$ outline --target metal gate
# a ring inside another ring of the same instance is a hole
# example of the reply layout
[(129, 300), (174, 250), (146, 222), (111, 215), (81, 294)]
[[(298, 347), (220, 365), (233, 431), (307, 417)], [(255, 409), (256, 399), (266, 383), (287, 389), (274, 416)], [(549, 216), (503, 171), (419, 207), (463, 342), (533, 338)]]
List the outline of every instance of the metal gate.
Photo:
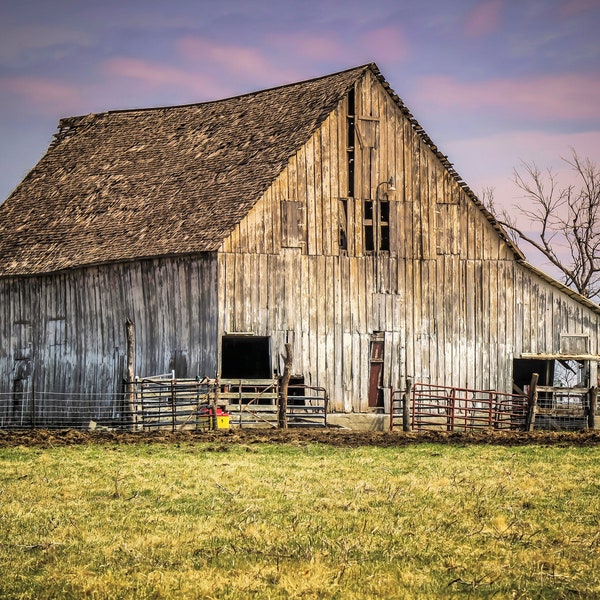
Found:
[[(507, 430), (524, 430), (527, 414), (528, 400), (526, 395), (511, 394), (490, 390), (478, 390), (465, 388), (441, 386), (415, 382), (408, 400), (410, 404), (410, 429), (417, 431), (433, 430), (456, 431), (464, 431), (488, 429)], [(392, 401), (392, 406), (397, 406), (402, 403)]]

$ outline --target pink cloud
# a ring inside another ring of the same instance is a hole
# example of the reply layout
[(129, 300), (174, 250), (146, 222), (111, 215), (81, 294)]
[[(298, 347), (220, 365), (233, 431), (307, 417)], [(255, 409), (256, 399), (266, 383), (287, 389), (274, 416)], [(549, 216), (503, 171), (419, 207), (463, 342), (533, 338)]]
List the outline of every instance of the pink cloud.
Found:
[(220, 44), (195, 36), (188, 36), (179, 41), (178, 46), (182, 56), (191, 61), (208, 63), (206, 68), (211, 69), (218, 67), (221, 79), (224, 73), (262, 84), (270, 84), (296, 80), (299, 74), (290, 68), (281, 68), (269, 57), (257, 49), (248, 47), (229, 44)]
[(75, 87), (53, 80), (36, 77), (24, 77), (5, 78), (1, 82), (2, 88), (6, 91), (10, 92), (21, 98), (27, 104), (44, 113), (53, 115), (57, 112), (68, 112), (80, 106), (81, 102), (81, 95)]
[(596, 101), (600, 94), (600, 80), (594, 77), (575, 74), (562, 74), (562, 75), (520, 79), (500, 79), (481, 82), (466, 83), (444, 76), (426, 78), (422, 80), (419, 96), (422, 100), (435, 105), (466, 110), (499, 110), (506, 114), (516, 114), (534, 119), (544, 118), (567, 119), (579, 119), (600, 118), (600, 104)]
[(104, 63), (104, 71), (110, 75), (140, 82), (150, 88), (171, 87), (175, 86), (180, 90), (185, 90), (200, 95), (204, 98), (210, 98), (222, 96), (231, 93), (230, 89), (220, 83), (218, 79), (204, 73), (193, 72), (189, 70), (163, 65), (138, 59), (124, 58), (114, 58)]
[(467, 35), (474, 38), (479, 37), (493, 33), (497, 28), (500, 22), (500, 13), (502, 6), (502, 0), (491, 0), (484, 3), (478, 4), (467, 16), (465, 24), (465, 31)]

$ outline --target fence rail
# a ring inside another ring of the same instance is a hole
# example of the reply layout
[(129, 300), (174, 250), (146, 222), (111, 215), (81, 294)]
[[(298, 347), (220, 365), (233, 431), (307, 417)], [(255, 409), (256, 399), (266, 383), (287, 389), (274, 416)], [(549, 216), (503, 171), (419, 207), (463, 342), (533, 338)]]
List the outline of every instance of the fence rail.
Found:
[[(215, 427), (217, 411), (228, 414), (232, 425), (240, 427), (248, 427), (260, 425), (278, 426), (278, 413), (280, 401), (280, 388), (278, 379), (260, 380), (221, 380), (215, 379), (177, 380), (173, 378), (158, 376), (124, 383), (125, 392), (118, 394), (91, 394), (36, 391), (32, 389), (0, 394), (0, 429), (49, 428), (74, 428), (78, 429), (101, 428), (139, 430), (166, 429), (210, 429)], [(324, 388), (299, 385), (289, 385), (286, 415), (288, 427), (322, 427), (327, 425), (328, 395)]]
[(402, 422), (405, 428), (417, 431), (431, 430), (464, 431), (483, 429), (513, 430), (524, 429), (527, 415), (528, 396), (494, 391), (442, 386), (422, 383), (416, 383), (408, 390), (392, 392), (390, 423), (392, 429)]

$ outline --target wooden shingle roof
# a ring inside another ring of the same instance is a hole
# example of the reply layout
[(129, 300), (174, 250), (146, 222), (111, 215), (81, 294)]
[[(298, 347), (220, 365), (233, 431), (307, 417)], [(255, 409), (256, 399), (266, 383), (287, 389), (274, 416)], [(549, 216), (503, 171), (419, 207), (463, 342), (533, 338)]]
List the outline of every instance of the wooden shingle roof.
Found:
[(260, 198), (297, 149), (305, 143), (370, 64), (332, 75), (220, 101), (175, 107), (111, 112), (61, 119), (58, 132), (45, 155), (0, 208), (0, 276), (38, 274), (103, 263), (214, 250)]

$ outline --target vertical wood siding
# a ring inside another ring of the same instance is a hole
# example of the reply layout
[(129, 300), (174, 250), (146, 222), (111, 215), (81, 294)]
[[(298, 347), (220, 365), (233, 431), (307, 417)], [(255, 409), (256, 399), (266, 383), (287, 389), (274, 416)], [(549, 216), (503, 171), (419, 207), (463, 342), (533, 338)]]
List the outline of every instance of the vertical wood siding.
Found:
[[(523, 352), (558, 352), (561, 333), (589, 333), (592, 352), (598, 352), (600, 317), (517, 263), (513, 254), (478, 207), (442, 165), (370, 72), (356, 87), (355, 197), (347, 199), (347, 250), (339, 250), (340, 199), (347, 197), (347, 103), (343, 100), (318, 131), (298, 152), (255, 208), (224, 243), (219, 258), (219, 331), (249, 331), (273, 338), (273, 367), (281, 369), (279, 354), (292, 331), (295, 347), (294, 371), (305, 376), (307, 382), (328, 387), (335, 410), (367, 411), (370, 335), (376, 331), (384, 332), (384, 386), (399, 386), (406, 375), (431, 383), (511, 391), (512, 358)], [(397, 191), (380, 188), (390, 201), (390, 252), (366, 253), (363, 236), (363, 200), (375, 200), (377, 184), (395, 176)], [(304, 203), (304, 238), (298, 248), (281, 248), (281, 201)]]
[(9, 394), (24, 362), (28, 360), (28, 385), (35, 384), (35, 390), (47, 392), (110, 394), (122, 391), (126, 350), (125, 322), (130, 317), (136, 324), (136, 353), (137, 375), (144, 376), (167, 372), (175, 367), (186, 370), (181, 377), (212, 376), (216, 373), (217, 337), (217, 302), (216, 259), (213, 254), (193, 258), (160, 259), (95, 267), (46, 276), (0, 280), (0, 319), (3, 344), (0, 350), (0, 392)]

